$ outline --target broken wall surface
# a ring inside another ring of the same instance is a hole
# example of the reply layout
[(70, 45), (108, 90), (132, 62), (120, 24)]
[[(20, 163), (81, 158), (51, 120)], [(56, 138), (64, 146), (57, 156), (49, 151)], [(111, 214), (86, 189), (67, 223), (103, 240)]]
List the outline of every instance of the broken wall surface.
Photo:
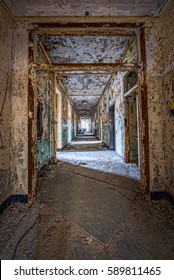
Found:
[[(60, 148), (64, 148), (72, 139), (74, 135), (74, 111), (75, 111), (71, 103), (69, 98), (65, 92), (65, 91), (60, 88), (62, 88), (60, 85), (59, 89), (61, 93), (61, 103), (62, 107), (61, 109), (61, 113), (62, 127), (61, 125), (62, 131), (62, 147)], [(59, 130), (58, 133), (59, 135)]]
[(114, 111), (115, 119), (115, 150), (120, 156), (124, 157), (124, 133), (125, 135), (124, 128), (124, 90), (123, 73), (119, 72), (117, 75), (112, 78), (109, 84), (107, 89), (104, 93), (102, 97), (101, 97), (95, 110), (93, 114), (92, 120), (94, 120), (96, 115), (96, 131), (97, 137), (101, 138), (100, 137), (100, 113), (102, 116), (102, 140), (105, 144), (109, 146), (110, 141), (109, 124), (109, 109), (114, 103), (115, 113)]
[(10, 148), (11, 154), (11, 180), (13, 188), (13, 192), (20, 195), (28, 193), (28, 26), (24, 24), (18, 22), (14, 28), (14, 38), (13, 45), (14, 49), (13, 56), (13, 69), (11, 97), (11, 144)]
[(137, 96), (133, 95), (126, 98), (125, 99), (125, 148), (127, 155), (125, 155), (125, 158), (126, 162), (133, 162), (138, 163), (138, 142), (137, 123), (137, 108), (136, 97)]
[(13, 24), (13, 21), (9, 14), (8, 10), (6, 10), (4, 6), (0, 4), (0, 63), (0, 204), (12, 193), (12, 189), (10, 177), (11, 175), (11, 157), (10, 153), (11, 131), (11, 84), (12, 56), (13, 36), (13, 32), (12, 28)]
[(37, 109), (38, 107), (37, 116), (37, 156), (38, 170), (39, 170), (44, 166), (49, 163), (52, 159), (53, 153), (53, 138), (52, 113), (52, 109), (53, 87), (53, 83), (52, 78), (49, 72), (45, 72), (39, 71), (37, 73)]
[(117, 154), (124, 158), (125, 142), (125, 138), (124, 115), (124, 90), (123, 73), (118, 73), (118, 74), (114, 80), (110, 91), (110, 104), (115, 103), (115, 150)]
[(62, 148), (66, 146), (68, 142), (68, 99), (65, 93), (62, 92), (61, 95), (62, 93)]
[(174, 1), (170, 1), (170, 3), (163, 13), (158, 22), (149, 24), (146, 24), (146, 49), (147, 71), (148, 106), (149, 122), (149, 145), (150, 167), (150, 190), (153, 192), (164, 191), (174, 195), (174, 181), (173, 177), (174, 171), (174, 139), (174, 119), (171, 114), (170, 109), (170, 105), (174, 100), (173, 98), (174, 94), (172, 87), (174, 78), (174, 51), (173, 47), (174, 33)]
[(171, 1), (167, 9), (165, 10), (160, 19), (160, 40), (163, 62), (163, 74), (162, 93), (164, 100), (164, 116), (163, 116), (165, 124), (164, 128), (165, 134), (164, 144), (165, 150), (165, 162), (166, 166), (165, 187), (166, 191), (174, 195), (174, 117), (170, 109), (171, 103), (174, 102), (174, 49), (173, 45), (174, 41), (174, 1)]

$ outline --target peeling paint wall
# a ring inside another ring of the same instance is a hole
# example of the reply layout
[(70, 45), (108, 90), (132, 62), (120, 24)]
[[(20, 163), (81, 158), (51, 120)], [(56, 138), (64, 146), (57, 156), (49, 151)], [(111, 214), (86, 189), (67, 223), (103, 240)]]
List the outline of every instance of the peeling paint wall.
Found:
[(10, 183), (10, 162), (11, 158), (10, 155), (11, 127), (10, 123), (11, 119), (11, 99), (10, 95), (11, 83), (12, 53), (13, 37), (12, 24), (12, 20), (9, 16), (8, 12), (4, 9), (2, 5), (0, 5), (0, 39), (1, 37), (0, 44), (0, 204), (10, 195), (12, 191), (12, 187)]
[(125, 121), (126, 125), (125, 130), (125, 147), (127, 155), (125, 156), (126, 158), (126, 162), (133, 162), (138, 163), (138, 142), (137, 123), (137, 110), (136, 95), (132, 95), (132, 96), (126, 98), (125, 107)]
[[(124, 103), (125, 113), (125, 121), (124, 119), (125, 125), (125, 160), (127, 163), (130, 162), (134, 162), (138, 164), (138, 155), (139, 151), (138, 146), (138, 122), (137, 117), (138, 111), (138, 89), (133, 92), (130, 93), (129, 96), (125, 97)], [(130, 90), (132, 88), (138, 84), (138, 76), (137, 72), (133, 71), (131, 71), (124, 76), (124, 94)]]
[(124, 157), (124, 95), (123, 97), (124, 91), (124, 79), (123, 81), (124, 74), (120, 72), (110, 81), (110, 82), (107, 89), (104, 93), (98, 104), (96, 109), (93, 113), (92, 119), (94, 120), (96, 114), (96, 131), (97, 137), (101, 138), (100, 137), (100, 113), (102, 116), (102, 140), (105, 144), (109, 146), (110, 141), (109, 124), (109, 109), (114, 103), (115, 105), (115, 150), (120, 156)]
[(13, 61), (13, 75), (12, 80), (11, 103), (11, 141), (10, 145), (11, 157), (11, 180), (13, 188), (13, 192), (19, 194), (28, 194), (28, 26), (18, 23), (14, 29), (14, 39), (13, 44), (14, 48)]
[(174, 50), (173, 46), (174, 38), (174, 1), (171, 1), (170, 4), (162, 16), (160, 22), (160, 42), (163, 61), (163, 74), (162, 93), (164, 101), (163, 108), (164, 115), (163, 116), (163, 123), (165, 122), (165, 133), (164, 137), (165, 159), (165, 171), (166, 173), (164, 178), (165, 182), (165, 187), (168, 192), (174, 195), (174, 116), (172, 116), (170, 109), (171, 103), (174, 102)]
[(124, 79), (124, 74), (122, 73), (118, 73), (115, 80), (113, 82), (111, 91), (110, 96), (110, 103), (112, 103), (112, 97), (115, 102), (115, 147), (116, 153), (117, 153), (122, 157), (124, 158), (125, 142), (125, 136), (124, 117), (124, 82), (123, 77)]
[(66, 146), (68, 142), (68, 99), (66, 95), (62, 91), (62, 148)]
[(61, 132), (62, 140), (62, 144), (61, 149), (65, 147), (68, 143), (70, 143), (75, 135), (76, 127), (76, 122), (78, 121), (78, 117), (67, 95), (64, 90), (61, 90), (61, 86), (58, 85), (59, 90), (61, 93), (61, 102), (62, 106), (61, 111), (62, 118), (61, 116), (62, 124), (59, 128), (58, 126), (58, 130), (59, 129), (58, 133), (60, 136), (60, 128), (61, 126), (62, 131)]
[[(118, 72), (116, 76), (112, 78), (109, 84), (107, 89), (104, 93), (99, 102), (92, 116), (93, 127), (96, 119), (96, 133), (97, 137), (101, 139), (100, 129), (101, 127), (100, 123), (102, 123), (102, 141), (109, 146), (110, 141), (109, 118), (109, 109), (114, 103), (115, 113), (114, 111), (115, 119), (115, 151), (128, 162), (133, 162), (138, 163), (138, 143), (137, 120), (137, 112), (136, 95), (135, 93), (129, 97), (125, 98), (124, 94), (137, 83), (137, 73), (133, 79), (131, 74), (131, 79), (126, 78), (130, 75), (125, 74), (127, 72)], [(128, 156), (124, 155), (127, 151)], [(100, 119), (102, 116), (102, 122)], [(125, 140), (125, 135), (127, 136)]]
[[(37, 156), (38, 170), (39, 170), (44, 166), (49, 163), (52, 159), (53, 153), (53, 136), (52, 115), (52, 109), (53, 87), (53, 81), (51, 76), (50, 73), (46, 72), (37, 72), (37, 98), (38, 114), (38, 118), (37, 129), (39, 129), (39, 126), (41, 131), (38, 130), (37, 145)], [(42, 109), (39, 109), (39, 105), (40, 107)], [(41, 122), (40, 126), (39, 122)]]
[(147, 66), (148, 105), (149, 107), (149, 134), (150, 156), (150, 185), (151, 191), (165, 191), (173, 195), (174, 195), (174, 141), (174, 118), (171, 114), (170, 109), (170, 105), (174, 100), (173, 82), (174, 78), (174, 51), (173, 47), (174, 35), (174, 1), (171, 1), (170, 4), (160, 18), (158, 23), (146, 25), (146, 44)]

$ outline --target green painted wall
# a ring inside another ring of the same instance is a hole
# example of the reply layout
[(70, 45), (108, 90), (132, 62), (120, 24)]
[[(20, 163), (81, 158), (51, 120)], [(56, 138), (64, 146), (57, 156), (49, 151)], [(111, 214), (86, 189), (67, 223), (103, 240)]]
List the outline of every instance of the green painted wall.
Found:
[[(53, 83), (52, 82), (52, 78), (50, 74), (46, 72), (38, 72), (37, 77), (37, 87), (38, 91), (37, 102), (41, 107), (42, 108), (39, 114), (38, 113), (37, 114), (37, 128), (40, 127), (40, 133), (37, 133), (37, 156), (38, 170), (39, 170), (45, 165), (51, 162), (53, 154), (53, 136), (52, 115), (52, 87)], [(39, 115), (39, 119), (38, 120), (38, 115)]]
[(51, 123), (52, 117), (52, 111), (50, 105), (45, 105), (45, 107), (43, 110), (43, 125), (44, 129), (43, 131), (43, 135), (41, 139), (37, 141), (37, 160), (39, 169), (44, 165), (48, 163), (52, 158), (53, 147), (52, 134), (52, 121)]

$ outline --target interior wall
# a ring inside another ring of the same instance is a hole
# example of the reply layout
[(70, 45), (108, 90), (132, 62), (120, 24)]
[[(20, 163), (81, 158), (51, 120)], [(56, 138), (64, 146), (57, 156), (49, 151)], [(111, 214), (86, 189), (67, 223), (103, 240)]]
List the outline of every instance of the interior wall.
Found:
[(118, 73), (118, 74), (114, 81), (113, 82), (110, 94), (110, 103), (112, 103), (114, 99), (115, 105), (115, 150), (117, 154), (124, 158), (125, 150), (125, 129), (124, 120), (125, 116), (124, 109), (124, 74), (122, 73)]
[(163, 75), (162, 92), (164, 100), (164, 111), (165, 133), (164, 143), (165, 151), (165, 159), (166, 167), (165, 174), (166, 172), (165, 181), (165, 187), (168, 192), (174, 195), (174, 117), (171, 112), (171, 105), (174, 100), (174, 50), (173, 46), (174, 38), (174, 1), (171, 1), (171, 3), (162, 16), (160, 22), (160, 41), (162, 53), (163, 63)]
[(56, 92), (57, 98), (57, 107), (56, 105), (57, 109), (57, 138), (58, 136), (57, 143), (57, 149), (58, 151), (62, 149), (62, 96), (60, 90), (58, 90), (58, 87)]
[(67, 143), (70, 143), (72, 139), (73, 122), (72, 113), (72, 107), (68, 98), (68, 104), (67, 119), (67, 124), (68, 136)]
[(149, 145), (150, 167), (150, 190), (154, 192), (159, 191), (165, 191), (173, 195), (174, 191), (173, 183), (174, 181), (174, 150), (173, 146), (174, 132), (174, 119), (170, 111), (170, 105), (173, 100), (174, 95), (173, 91), (174, 67), (174, 51), (173, 47), (174, 33), (174, 3), (172, 0), (169, 5), (157, 23), (146, 24), (146, 47), (147, 69), (148, 108), (149, 120)]
[[(62, 149), (73, 139), (74, 133), (74, 117), (75, 111), (72, 105), (71, 104), (69, 99), (66, 93), (60, 88), (62, 88), (61, 85), (60, 86), (58, 81), (58, 88), (61, 94), (61, 106), (62, 104), (61, 111), (61, 117), (62, 123), (60, 127), (58, 124), (58, 134), (60, 138), (60, 129), (63, 129), (61, 130), (62, 140), (62, 147), (58, 149)], [(59, 105), (60, 104), (57, 104), (58, 108), (60, 108)], [(77, 121), (77, 117), (76, 115), (76, 119)], [(58, 100), (60, 100), (59, 98)]]
[(115, 105), (115, 150), (120, 156), (124, 157), (124, 79), (123, 81), (124, 74), (120, 72), (118, 72), (118, 73), (111, 81), (107, 89), (104, 93), (97, 106), (94, 112), (93, 113), (93, 117), (92, 119), (94, 120), (96, 114), (97, 123), (96, 124), (97, 135), (99, 138), (99, 132), (100, 132), (99, 128), (100, 122), (100, 113), (101, 111), (102, 119), (102, 139), (104, 143), (108, 146), (109, 146), (110, 139), (109, 130), (109, 109), (114, 103)]
[(138, 130), (137, 123), (137, 110), (136, 95), (134, 94), (125, 98), (125, 126), (126, 124), (125, 131), (125, 147), (127, 155), (125, 155), (125, 158), (126, 162), (133, 162), (137, 164), (138, 164), (138, 133), (137, 128)]
[[(53, 128), (52, 123), (53, 119), (52, 110), (53, 86), (53, 81), (51, 76), (49, 72), (45, 72), (39, 71), (37, 73), (37, 106), (40, 105), (41, 107), (40, 113), (41, 125), (41, 131), (36, 134), (38, 134), (37, 141), (37, 156), (38, 170), (40, 170), (43, 166), (47, 164), (52, 160), (53, 152)], [(37, 128), (39, 128), (39, 123), (37, 123)]]
[(13, 36), (13, 32), (12, 28), (13, 22), (7, 10), (0, 4), (0, 39), (1, 37), (0, 44), (0, 205), (12, 192), (12, 187), (10, 178), (11, 176), (11, 162), (10, 164), (11, 158), (10, 152), (11, 132), (11, 84), (12, 56)]
[(13, 69), (11, 99), (11, 141), (10, 145), (11, 159), (11, 180), (13, 187), (13, 192), (19, 194), (28, 194), (28, 26), (19, 22), (14, 28), (14, 36), (13, 45), (14, 49), (13, 58)]

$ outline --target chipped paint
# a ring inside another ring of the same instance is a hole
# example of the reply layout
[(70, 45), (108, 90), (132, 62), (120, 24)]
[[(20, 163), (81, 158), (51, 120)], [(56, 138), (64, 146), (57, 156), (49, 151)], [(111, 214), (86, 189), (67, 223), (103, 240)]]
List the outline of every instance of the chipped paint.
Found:
[(173, 165), (174, 154), (173, 143), (173, 133), (174, 121), (172, 116), (171, 116), (169, 107), (173, 99), (172, 83), (174, 78), (174, 66), (173, 62), (174, 58), (174, 52), (172, 46), (174, 38), (174, 12), (173, 14), (174, 4), (172, 0), (169, 7), (162, 16), (158, 24), (151, 24), (146, 27), (146, 38), (147, 42), (146, 46), (147, 60), (147, 78), (148, 92), (149, 100), (148, 98), (149, 112), (149, 128), (150, 160), (150, 179), (151, 191), (166, 191), (169, 193), (174, 194), (174, 190), (173, 186), (174, 182), (173, 177), (174, 172)]
[(12, 27), (13, 23), (11, 18), (7, 10), (0, 3), (0, 39), (1, 37), (0, 44), (0, 65), (1, 63), (0, 72), (0, 187), (0, 205), (13, 191), (11, 180), (11, 156), (9, 147), (11, 142), (11, 127), (10, 123), (11, 119), (11, 102), (10, 98), (11, 82), (12, 57), (13, 36), (13, 32)]
[[(144, 193), (148, 193), (150, 184), (150, 191), (166, 191), (174, 195), (174, 165), (173, 160), (174, 156), (173, 143), (174, 135), (173, 131), (174, 119), (171, 114), (170, 107), (173, 101), (174, 89), (174, 53), (173, 49), (174, 31), (174, 4), (171, 0), (169, 6), (165, 9), (160, 18), (155, 19), (137, 18), (133, 19), (130, 15), (159, 15), (161, 7), (166, 1), (152, 1), (135, 3), (131, 1), (131, 9), (127, 9), (129, 1), (120, 4), (116, 1), (102, 1), (103, 8), (100, 1), (73, 2), (73, 6), (62, 1), (59, 6), (52, 0), (42, 1), (42, 6), (34, 0), (29, 3), (21, 0), (17, 1), (8, 0), (12, 4), (11, 9), (16, 15), (23, 16), (31, 15), (30, 21), (37, 22), (42, 21), (44, 26), (45, 16), (57, 16), (54, 20), (63, 26), (62, 20), (65, 15), (70, 17), (65, 20), (64, 25), (75, 28), (79, 24), (86, 23), (85, 29), (89, 26), (96, 28), (96, 22), (101, 22), (100, 28), (121, 28), (129, 29), (134, 32), (137, 26), (138, 30), (141, 22), (145, 22), (145, 43), (141, 40), (143, 51), (137, 56), (133, 57), (131, 53), (135, 53), (136, 45), (125, 55), (124, 32), (118, 44), (122, 42), (124, 46), (122, 49), (115, 47), (118, 52), (114, 54), (108, 49), (108, 58), (114, 57), (114, 61), (105, 59), (103, 52), (102, 39), (97, 46), (97, 39), (87, 36), (87, 49), (92, 46), (92, 51), (83, 56), (81, 49), (78, 49), (78, 42), (73, 39), (77, 36), (70, 36), (59, 40), (61, 36), (51, 36), (47, 43), (56, 38), (56, 41), (61, 48), (57, 56), (52, 46), (49, 57), (57, 63), (69, 63), (69, 65), (49, 65), (49, 58), (45, 62), (46, 54), (40, 52), (42, 47), (35, 44), (34, 48), (38, 47), (33, 59), (43, 68), (44, 76), (49, 71), (58, 72), (67, 71), (110, 71), (109, 75), (101, 76), (97, 75), (93, 79), (88, 74), (89, 82), (88, 86), (92, 94), (95, 90), (95, 94), (92, 98), (88, 91), (83, 91), (88, 106), (85, 107), (85, 101), (80, 96), (80, 92), (86, 83), (85, 76), (62, 78), (66, 90), (72, 94), (71, 100), (62, 90), (62, 146), (66, 145), (76, 130), (76, 122), (79, 123), (79, 115), (75, 113), (71, 101), (80, 109), (82, 114), (89, 114), (88, 109), (92, 110), (99, 99), (96, 110), (93, 114), (92, 123), (99, 137), (102, 123), (102, 140), (109, 145), (109, 125), (108, 114), (109, 108), (115, 101), (116, 133), (116, 148), (118, 153), (124, 157), (124, 121), (123, 99), (118, 98), (123, 94), (123, 78), (120, 73), (112, 80), (108, 79), (116, 71), (127, 70), (125, 64), (140, 63), (139, 76), (139, 94), (141, 153), (141, 177)], [(28, 193), (28, 171), (30, 173), (30, 166), (28, 169), (28, 155), (33, 157), (34, 163), (36, 155), (33, 145), (28, 147), (28, 138), (35, 143), (36, 125), (36, 106), (28, 112), (28, 31), (30, 27), (19, 22), (13, 23), (8, 9), (4, 5), (0, 5), (1, 41), (0, 61), (3, 66), (0, 70), (0, 152), (1, 159), (0, 166), (0, 181), (3, 186), (0, 196), (0, 201), (4, 201), (7, 196), (13, 193), (24, 194)], [(38, 162), (42, 165), (43, 158), (50, 158), (52, 154), (52, 146), (43, 143), (38, 144)], [(48, 113), (51, 117), (51, 106), (44, 102), (45, 134), (51, 137), (51, 129), (47, 129), (49, 122), (51, 128), (51, 118), (45, 119)], [(29, 78), (33, 87), (35, 83), (35, 70), (30, 67)], [(137, 142), (133, 140), (130, 146), (131, 156), (137, 152)], [(30, 119), (34, 120), (31, 129), (32, 136), (28, 135), (28, 123), (30, 126)], [(123, 55), (122, 63), (116, 63), (118, 53)], [(120, 15), (128, 17), (114, 18), (112, 24), (109, 16), (116, 16)], [(83, 18), (87, 8), (92, 17)], [(70, 83), (73, 89), (77, 83), (78, 87), (78, 92), (70, 90)], [(49, 44), (47, 44), (46, 52), (49, 56)], [(101, 58), (108, 63), (105, 65), (100, 62)], [(53, 28), (52, 18), (47, 17)], [(70, 112), (70, 123), (68, 123), (68, 112)], [(13, 72), (11, 83), (11, 65)], [(103, 88), (104, 82), (109, 88)], [(97, 86), (101, 87), (101, 92), (98, 91)], [(67, 45), (63, 52), (63, 44)], [(129, 70), (135, 65), (129, 65)], [(70, 126), (70, 131), (68, 140), (68, 130)], [(96, 96), (103, 93), (103, 97)], [(125, 24), (119, 25), (119, 21)], [(71, 45), (71, 51), (67, 48)], [(75, 61), (76, 65), (70, 65)], [(91, 65), (94, 61), (97, 65)], [(61, 17), (57, 18), (60, 12)], [(96, 17), (103, 15), (103, 18)], [(102, 38), (101, 33), (98, 39)], [(44, 149), (43, 155), (40, 153)], [(116, 67), (125, 67), (121, 69)], [(102, 9), (98, 8), (99, 4)], [(145, 60), (146, 55), (147, 65)]]
[(52, 107), (53, 89), (53, 85), (52, 80), (49, 73), (45, 72), (39, 72), (38, 71), (36, 80), (37, 84), (37, 105), (38, 103), (42, 104), (42, 109), (41, 116), (40, 116), (42, 120), (42, 130), (41, 135), (39, 139), (37, 139), (37, 158), (38, 170), (40, 169), (51, 161), (53, 154), (53, 138), (52, 117)]
[(28, 194), (28, 33), (27, 26), (22, 24), (18, 24), (14, 31), (14, 37), (13, 46), (14, 44), (13, 71), (12, 87), (11, 96), (11, 144), (10, 148), (11, 154), (11, 176), (13, 188), (15, 193), (20, 194)]

